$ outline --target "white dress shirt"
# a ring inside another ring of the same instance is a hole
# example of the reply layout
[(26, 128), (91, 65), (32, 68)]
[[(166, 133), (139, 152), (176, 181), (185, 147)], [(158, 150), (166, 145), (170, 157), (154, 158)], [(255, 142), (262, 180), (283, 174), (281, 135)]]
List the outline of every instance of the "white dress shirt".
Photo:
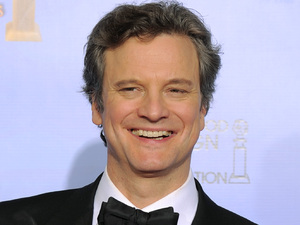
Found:
[[(163, 208), (172, 206), (175, 212), (179, 213), (178, 225), (190, 225), (192, 222), (196, 213), (198, 202), (198, 193), (196, 188), (194, 179), (191, 170), (187, 179), (185, 183), (179, 188), (163, 198), (142, 209), (144, 212), (148, 212)], [(93, 220), (92, 225), (98, 225), (97, 218), (101, 208), (102, 202), (107, 202), (109, 197), (113, 197), (119, 201), (131, 207), (138, 208), (129, 201), (117, 188), (112, 182), (109, 177), (106, 168), (98, 186), (95, 196), (94, 203)]]

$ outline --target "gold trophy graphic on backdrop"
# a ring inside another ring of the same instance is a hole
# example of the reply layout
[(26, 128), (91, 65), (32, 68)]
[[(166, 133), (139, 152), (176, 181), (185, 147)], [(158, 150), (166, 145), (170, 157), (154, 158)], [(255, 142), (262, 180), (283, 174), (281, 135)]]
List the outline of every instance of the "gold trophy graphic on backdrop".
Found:
[(6, 28), (6, 38), (5, 36), (6, 41), (41, 41), (41, 37), (39, 27), (35, 22), (35, 0), (13, 0), (13, 18), (11, 22), (7, 23)]
[(230, 177), (229, 182), (230, 183), (250, 183), (250, 181), (249, 177), (247, 173), (247, 149), (245, 145), (247, 141), (245, 137), (245, 136), (248, 132), (248, 125), (246, 121), (242, 120), (236, 120), (233, 126), (233, 130), (236, 135), (236, 137), (234, 140), (235, 144), (234, 148), (233, 167), (233, 172)]

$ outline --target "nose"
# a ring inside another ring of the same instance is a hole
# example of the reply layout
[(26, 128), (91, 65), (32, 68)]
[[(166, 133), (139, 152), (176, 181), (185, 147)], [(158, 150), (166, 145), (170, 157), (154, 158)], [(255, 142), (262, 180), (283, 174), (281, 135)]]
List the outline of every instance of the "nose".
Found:
[(166, 103), (162, 95), (163, 94), (155, 93), (148, 93), (143, 97), (141, 105), (138, 108), (138, 116), (146, 119), (151, 122), (157, 122), (168, 117), (169, 115), (169, 111)]

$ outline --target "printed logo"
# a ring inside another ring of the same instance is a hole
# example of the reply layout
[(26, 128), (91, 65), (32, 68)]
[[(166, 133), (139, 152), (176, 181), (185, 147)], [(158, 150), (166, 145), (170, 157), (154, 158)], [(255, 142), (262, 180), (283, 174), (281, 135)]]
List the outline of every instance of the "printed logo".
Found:
[[(238, 184), (236, 183), (245, 184), (249, 184), (250, 180), (247, 171), (247, 147), (246, 143), (247, 141), (246, 136), (248, 133), (248, 123), (244, 120), (240, 119), (235, 121), (231, 127), (228, 121), (222, 120), (217, 121), (213, 120), (207, 120), (205, 127), (205, 134), (200, 136), (194, 148), (195, 153), (204, 159), (213, 162), (202, 162), (206, 165), (199, 165), (202, 167), (200, 171), (194, 171), (195, 177), (203, 184)], [(215, 167), (211, 166), (216, 162), (220, 164)], [(228, 144), (228, 137), (231, 137), (231, 141), (229, 145)], [(227, 144), (223, 144), (222, 140), (226, 142)], [(220, 167), (224, 167), (225, 169), (220, 169)], [(216, 161), (217, 157), (220, 161)]]

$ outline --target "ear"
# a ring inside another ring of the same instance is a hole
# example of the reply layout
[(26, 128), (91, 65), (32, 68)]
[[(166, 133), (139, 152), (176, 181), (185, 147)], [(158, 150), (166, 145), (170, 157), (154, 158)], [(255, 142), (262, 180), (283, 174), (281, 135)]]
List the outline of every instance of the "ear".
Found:
[(205, 118), (206, 112), (207, 112), (205, 107), (203, 105), (201, 106), (200, 115), (200, 130), (202, 131), (204, 129), (205, 125)]
[(100, 113), (97, 109), (98, 108), (96, 103), (94, 101), (92, 104), (92, 120), (95, 125), (101, 125), (103, 121), (102, 119), (102, 115)]

